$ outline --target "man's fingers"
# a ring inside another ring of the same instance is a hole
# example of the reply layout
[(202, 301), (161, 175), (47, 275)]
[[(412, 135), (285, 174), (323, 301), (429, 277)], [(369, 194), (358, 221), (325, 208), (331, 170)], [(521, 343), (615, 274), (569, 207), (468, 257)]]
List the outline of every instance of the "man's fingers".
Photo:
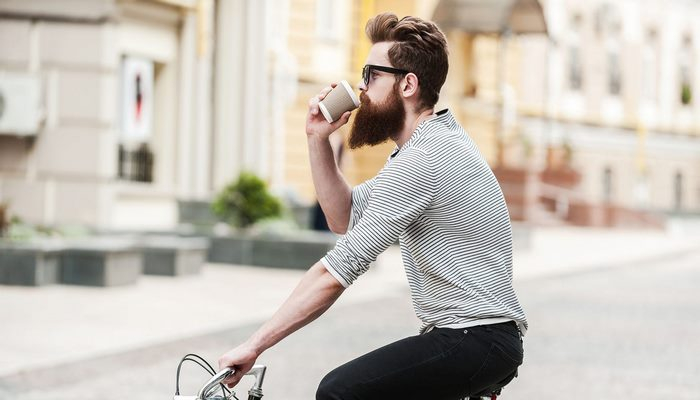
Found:
[(230, 376), (228, 377), (221, 382), (225, 384), (228, 385), (235, 385), (240, 379), (236, 377), (232, 376)]
[(319, 108), (318, 110), (319, 96), (313, 96), (309, 101), (309, 113), (310, 111), (311, 115), (315, 115), (318, 114)]
[(331, 87), (326, 87), (316, 96), (319, 102), (323, 100), (332, 89)]
[(231, 388), (238, 384), (239, 381), (241, 380), (242, 374), (238, 373), (236, 370), (233, 374), (230, 375), (225, 379), (220, 382), (226, 385), (230, 388)]
[(330, 86), (325, 87), (319, 94), (320, 101), (321, 100), (323, 100), (331, 90), (337, 86), (339, 84), (336, 82), (334, 82), (330, 84)]
[(350, 117), (351, 113), (349, 110), (342, 115), (339, 119), (332, 123), (333, 128), (337, 129), (338, 128), (343, 125), (347, 123)]
[(324, 99), (332, 89), (336, 87), (338, 83), (334, 82), (330, 84), (332, 85), (326, 87), (319, 92), (319, 94), (313, 97), (309, 101), (309, 112), (313, 115), (317, 115), (319, 112), (318, 103)]
[(334, 83), (330, 85), (332, 86), (325, 87), (319, 94), (319, 97), (322, 101), (327, 95), (336, 85), (335, 83)]

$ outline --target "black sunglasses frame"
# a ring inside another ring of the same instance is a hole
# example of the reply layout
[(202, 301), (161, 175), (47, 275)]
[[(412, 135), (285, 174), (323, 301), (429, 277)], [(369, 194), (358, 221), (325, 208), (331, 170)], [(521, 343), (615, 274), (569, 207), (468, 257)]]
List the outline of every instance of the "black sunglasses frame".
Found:
[(376, 70), (378, 71), (385, 72), (397, 75), (405, 75), (410, 72), (405, 70), (390, 67), (375, 65), (368, 64), (363, 67), (362, 72), (362, 78), (366, 86), (368, 86), (372, 70)]

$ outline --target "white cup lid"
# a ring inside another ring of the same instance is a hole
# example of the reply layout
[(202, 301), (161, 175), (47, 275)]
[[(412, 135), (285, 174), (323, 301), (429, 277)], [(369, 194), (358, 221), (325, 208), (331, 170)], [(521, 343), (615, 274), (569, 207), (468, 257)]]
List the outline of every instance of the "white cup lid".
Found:
[(360, 107), (360, 102), (356, 94), (349, 83), (345, 80), (341, 80), (341, 84), (346, 90), (351, 97), (356, 107)]

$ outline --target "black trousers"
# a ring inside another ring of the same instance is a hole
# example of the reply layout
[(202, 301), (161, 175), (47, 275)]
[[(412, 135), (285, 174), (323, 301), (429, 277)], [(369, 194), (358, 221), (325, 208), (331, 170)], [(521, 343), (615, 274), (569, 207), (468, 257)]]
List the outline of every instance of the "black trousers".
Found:
[(316, 393), (316, 400), (362, 400), (379, 399), (456, 400), (481, 392), (498, 384), (510, 381), (523, 361), (523, 349), (520, 334), (514, 322), (458, 329), (436, 328), (425, 334), (409, 337), (380, 348), (347, 363), (330, 372), (321, 382)]

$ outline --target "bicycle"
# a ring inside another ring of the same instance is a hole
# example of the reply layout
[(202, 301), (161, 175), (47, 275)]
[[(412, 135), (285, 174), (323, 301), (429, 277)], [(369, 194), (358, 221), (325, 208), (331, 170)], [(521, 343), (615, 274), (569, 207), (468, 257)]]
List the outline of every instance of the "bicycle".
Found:
[[(176, 382), (176, 392), (173, 400), (239, 400), (236, 396), (234, 391), (226, 388), (221, 382), (233, 373), (234, 369), (228, 368), (224, 369), (216, 373), (209, 363), (199, 356), (195, 354), (187, 354), (180, 362), (177, 369)], [(184, 396), (179, 394), (179, 378), (182, 365), (184, 361), (193, 361), (209, 372), (212, 376), (200, 389), (196, 396)], [(262, 386), (267, 367), (261, 364), (256, 364), (252, 368), (245, 376), (251, 375), (255, 377), (255, 381), (248, 393), (248, 400), (259, 400), (263, 397)], [(479, 393), (468, 396), (461, 400), (496, 400), (498, 395), (500, 395), (502, 387), (512, 379), (512, 377), (500, 384)], [(196, 360), (188, 357), (194, 357), (205, 363), (207, 367), (201, 364)], [(221, 390), (221, 394), (216, 394), (219, 390), (219, 385)]]

